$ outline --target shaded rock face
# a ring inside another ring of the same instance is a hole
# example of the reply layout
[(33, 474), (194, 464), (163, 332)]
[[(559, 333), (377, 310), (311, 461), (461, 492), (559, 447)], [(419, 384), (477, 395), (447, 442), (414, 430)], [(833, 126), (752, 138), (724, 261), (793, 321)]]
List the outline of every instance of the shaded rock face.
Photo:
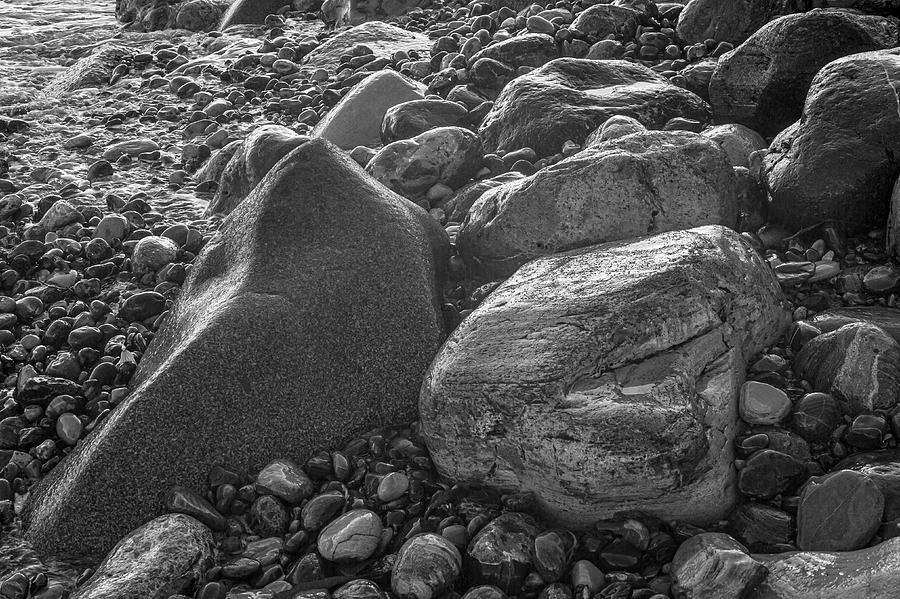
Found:
[(126, 532), (162, 508), (165, 491), (173, 484), (204, 490), (208, 471), (217, 463), (244, 472), (258, 471), (273, 459), (287, 455), (302, 461), (314, 448), (336, 446), (371, 427), (412, 420), (422, 376), (444, 337), (436, 287), (448, 254), (446, 233), (424, 211), (382, 187), (334, 145), (315, 139), (291, 151), (224, 222), (220, 230), (199, 255), (168, 320), (142, 360), (129, 397), (32, 492), (24, 515), (29, 537), (41, 551), (60, 555), (101, 556)]
[(688, 43), (698, 43), (710, 39), (730, 42), (736, 45), (743, 42), (762, 26), (777, 17), (805, 10), (804, 2), (796, 0), (690, 0), (680, 14), (676, 29), (679, 38)]
[(857, 471), (869, 477), (881, 491), (884, 497), (884, 510), (883, 521), (890, 521), (900, 519), (900, 449), (889, 449), (878, 451), (858, 453), (846, 458), (833, 467), (833, 471), (848, 470)]
[(735, 167), (750, 168), (750, 154), (755, 151), (768, 148), (766, 142), (757, 132), (745, 126), (738, 124), (726, 124), (708, 128), (699, 134), (718, 143), (726, 153), (730, 164)]
[(832, 309), (817, 315), (809, 321), (823, 333), (834, 331), (847, 324), (858, 322), (864, 322), (879, 327), (900, 343), (900, 310), (876, 305), (874, 306), (849, 306)]
[(694, 599), (711, 599), (728, 597), (743, 598), (766, 577), (766, 567), (749, 555), (745, 547), (726, 534), (720, 533), (704, 533), (690, 538), (680, 546), (672, 561), (672, 570), (675, 580), (675, 587), (685, 596)]
[(474, 268), (492, 278), (508, 276), (524, 263), (535, 257), (594, 244), (700, 225), (717, 224), (736, 227), (738, 213), (734, 172), (721, 148), (714, 142), (694, 133), (652, 131), (629, 135), (598, 144), (528, 177), (485, 192), (468, 213), (457, 239), (460, 255)]
[(362, 44), (370, 48), (376, 57), (389, 57), (395, 52), (401, 50), (415, 50), (426, 56), (430, 50), (432, 43), (427, 35), (408, 31), (384, 22), (372, 21), (342, 31), (316, 48), (305, 57), (303, 64), (312, 67), (335, 68), (340, 65), (340, 58), (356, 45)]
[(846, 551), (859, 549), (867, 545), (880, 527), (885, 504), (884, 496), (875, 482), (863, 473), (851, 470), (841, 470), (825, 476), (812, 478), (805, 485), (801, 494), (797, 518), (797, 546), (805, 550), (835, 550)]
[(426, 87), (392, 70), (384, 70), (369, 76), (354, 87), (314, 128), (312, 135), (328, 140), (343, 149), (350, 150), (357, 146), (380, 146), (383, 121), (388, 110), (403, 103), (424, 98)]
[(124, 46), (108, 44), (101, 46), (90, 55), (83, 58), (48, 82), (42, 91), (43, 97), (61, 97), (70, 92), (87, 87), (93, 87), (108, 84), (113, 69), (126, 58), (134, 55), (134, 50)]
[(251, 24), (260, 25), (264, 23), (266, 15), (278, 13), (282, 9), (291, 5), (291, 0), (233, 0), (224, 15), (217, 29), (222, 30), (232, 25), (241, 24)]
[(872, 547), (848, 552), (825, 552), (809, 551), (754, 555), (768, 570), (768, 576), (754, 591), (747, 595), (747, 599), (845, 599), (852, 597), (871, 599), (890, 599), (900, 593), (900, 538), (893, 538)]
[(834, 331), (820, 335), (807, 342), (797, 354), (794, 365), (797, 374), (811, 383), (815, 390), (829, 393), (844, 404), (846, 410), (853, 415), (868, 413), (876, 409), (889, 410), (895, 406), (900, 395), (900, 344), (876, 325), (860, 322), (848, 324)]
[(558, 57), (559, 53), (555, 40), (552, 36), (540, 33), (527, 33), (523, 35), (513, 37), (491, 45), (474, 54), (468, 61), (469, 68), (479, 60), (485, 58), (495, 60), (515, 68), (522, 66), (539, 67)]
[(737, 417), (737, 395), (745, 370), (745, 359), (776, 337), (787, 322), (780, 289), (771, 272), (736, 233), (723, 227), (709, 226), (587, 248), (532, 260), (494, 291), (453, 333), (433, 362), (423, 383), (419, 407), (423, 434), (438, 470), (452, 479), (535, 493), (541, 510), (549, 519), (581, 530), (604, 516), (634, 508), (660, 516), (699, 523), (715, 521), (728, 513), (735, 495), (732, 447)]
[(511, 151), (530, 146), (540, 157), (558, 153), (566, 140), (580, 144), (611, 116), (620, 115), (633, 117), (649, 128), (661, 128), (670, 119), (678, 116), (706, 122), (710, 116), (709, 106), (694, 94), (671, 84), (647, 67), (624, 61), (560, 58), (514, 80), (505, 87), (482, 124), (479, 132), (487, 152), (500, 150)]
[(223, 172), (233, 156), (243, 147), (244, 140), (236, 140), (231, 142), (213, 154), (195, 173), (195, 179), (200, 182), (209, 181), (215, 181), (218, 183)]
[(835, 60), (821, 69), (812, 82), (803, 111), (803, 117), (775, 138), (764, 161), (766, 185), (771, 196), (770, 217), (791, 229), (797, 229), (831, 219), (843, 225), (851, 234), (883, 227), (887, 219), (892, 188), (900, 171), (900, 112), (897, 108), (900, 82), (900, 52), (892, 50), (858, 54)]
[(118, 542), (98, 567), (92, 577), (72, 594), (72, 599), (168, 599), (171, 595), (191, 590), (202, 578), (206, 570), (214, 564), (215, 544), (211, 531), (194, 518), (181, 514), (166, 514), (148, 522)]
[(523, 175), (515, 171), (511, 171), (491, 178), (476, 180), (462, 188), (448, 200), (444, 208), (448, 221), (462, 222), (471, 208), (486, 191), (512, 181), (517, 181), (523, 179)]
[(206, 211), (206, 215), (218, 214), (229, 214), (240, 202), (244, 200), (275, 164), (293, 149), (310, 140), (305, 136), (300, 136), (288, 128), (278, 125), (264, 125), (252, 131), (234, 153), (222, 172), (216, 192)]
[(855, 53), (894, 47), (898, 44), (898, 21), (892, 18), (855, 14), (844, 10), (822, 9), (781, 17), (765, 25), (736, 49), (720, 58), (709, 87), (710, 100), (716, 120), (725, 123), (741, 123), (767, 136), (775, 135), (800, 118), (808, 90), (815, 75), (824, 66), (835, 59)]

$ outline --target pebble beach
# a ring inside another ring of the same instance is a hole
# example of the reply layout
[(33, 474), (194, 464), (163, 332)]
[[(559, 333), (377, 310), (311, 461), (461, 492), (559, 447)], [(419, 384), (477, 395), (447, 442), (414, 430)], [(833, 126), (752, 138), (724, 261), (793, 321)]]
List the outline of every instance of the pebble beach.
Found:
[(900, 112), (900, 2), (865, 0), (741, 1), (563, 0), (538, 5), (518, 0), (320, 3), (308, 0), (89, 0), (61, 6), (38, 0), (1, 0), (0, 25), (0, 599), (702, 599), (893, 598), (900, 587)]

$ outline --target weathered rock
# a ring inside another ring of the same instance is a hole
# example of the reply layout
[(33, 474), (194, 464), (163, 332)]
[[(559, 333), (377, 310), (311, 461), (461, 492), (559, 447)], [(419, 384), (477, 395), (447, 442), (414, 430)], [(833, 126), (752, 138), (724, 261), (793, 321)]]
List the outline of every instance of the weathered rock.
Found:
[(123, 155), (135, 157), (142, 153), (154, 151), (159, 149), (159, 145), (154, 141), (148, 138), (136, 138), (122, 141), (111, 145), (106, 148), (102, 155), (104, 159), (109, 161), (114, 162)]
[(718, 144), (693, 133), (650, 131), (611, 140), (594, 146), (523, 179), (486, 191), (469, 211), (457, 238), (460, 255), (475, 269), (493, 278), (508, 276), (528, 260), (539, 256), (605, 242), (706, 224), (720, 224), (736, 228), (738, 215), (734, 173)]
[(713, 140), (721, 146), (725, 152), (731, 165), (735, 167), (750, 167), (749, 157), (751, 153), (768, 147), (761, 135), (755, 131), (739, 124), (725, 124), (706, 129), (699, 134)]
[(377, 184), (343, 152), (323, 140), (313, 140), (292, 151), (231, 215), (199, 255), (165, 325), (142, 360), (127, 399), (31, 493), (25, 511), (28, 535), (42, 552), (93, 557), (105, 551), (131, 527), (159, 510), (167, 487), (177, 484), (203, 490), (212, 465), (225, 464), (238, 471), (256, 472), (276, 457), (290, 455), (302, 459), (316, 448), (337, 446), (372, 427), (411, 420), (423, 374), (442, 341), (443, 329), (435, 285), (448, 259), (446, 234), (427, 213)]
[(391, 575), (391, 588), (400, 599), (433, 599), (452, 589), (462, 570), (462, 559), (458, 549), (444, 537), (434, 534), (418, 535), (405, 542), (398, 553)]
[(428, 36), (420, 33), (415, 33), (381, 21), (372, 21), (347, 29), (335, 35), (308, 54), (304, 59), (303, 64), (311, 67), (336, 69), (341, 63), (340, 58), (355, 46), (364, 45), (370, 49), (375, 57), (390, 57), (394, 52), (415, 50), (425, 57), (430, 51), (432, 43)]
[(173, 240), (165, 237), (152, 235), (140, 239), (134, 248), (132, 256), (132, 264), (135, 274), (142, 274), (159, 270), (175, 260), (179, 249)]
[(841, 470), (832, 474), (810, 479), (801, 493), (797, 519), (797, 544), (801, 549), (815, 551), (849, 551), (862, 548), (871, 540), (881, 524), (885, 501), (882, 493), (874, 481), (864, 474), (851, 470)]
[(467, 116), (467, 109), (459, 103), (445, 100), (431, 99), (405, 101), (390, 108), (385, 112), (381, 127), (381, 140), (385, 145), (398, 140), (412, 138), (425, 132), (438, 127), (457, 126), (463, 123)]
[(133, 49), (117, 44), (105, 44), (100, 46), (91, 54), (81, 59), (42, 87), (41, 96), (52, 98), (60, 98), (73, 91), (87, 87), (97, 87), (108, 84), (113, 69), (135, 53)]
[(896, 405), (900, 392), (900, 344), (880, 328), (866, 323), (851, 323), (831, 332), (820, 335), (807, 342), (797, 355), (794, 364), (797, 374), (810, 382), (815, 390), (828, 393), (843, 403), (852, 416), (877, 409), (889, 410)]
[(223, 16), (221, 22), (218, 27), (220, 31), (232, 25), (239, 24), (247, 24), (262, 25), (265, 21), (266, 15), (277, 13), (280, 9), (291, 6), (291, 0), (234, 0), (230, 5), (228, 9)]
[(285, 459), (275, 459), (259, 472), (255, 485), (257, 493), (273, 495), (293, 505), (299, 505), (303, 500), (307, 499), (314, 493), (315, 487), (313, 483), (302, 469), (294, 463)]
[(216, 29), (223, 17), (228, 4), (225, 0), (189, 0), (176, 5), (173, 16), (174, 27), (191, 31), (210, 31)]
[(531, 516), (518, 512), (510, 512), (497, 517), (489, 523), (472, 539), (467, 548), (464, 567), (468, 581), (473, 584), (492, 584), (507, 593), (515, 593), (522, 588), (526, 577), (533, 568), (533, 547), (539, 528)]
[(688, 43), (703, 42), (707, 39), (730, 42), (736, 45), (743, 42), (762, 26), (777, 17), (805, 10), (805, 6), (794, 0), (690, 0), (680, 14), (676, 30), (678, 37)]
[(467, 62), (470, 67), (479, 60), (485, 58), (495, 60), (517, 69), (522, 66), (539, 67), (560, 56), (553, 36), (541, 33), (527, 33), (492, 44), (473, 55)]
[(754, 555), (768, 570), (767, 578), (749, 595), (746, 599), (846, 599), (850, 597), (864, 597), (868, 599), (890, 599), (900, 592), (900, 538), (893, 538), (872, 547), (848, 552), (815, 552), (811, 551)]
[(449, 199), (444, 207), (449, 221), (462, 222), (471, 208), (486, 191), (510, 182), (522, 179), (524, 175), (515, 171), (511, 171), (488, 179), (479, 179), (461, 188)]
[(423, 434), (438, 470), (452, 479), (534, 492), (541, 511), (551, 519), (579, 529), (619, 511), (635, 508), (664, 517), (705, 524), (728, 513), (734, 495), (733, 452), (738, 392), (745, 371), (744, 360), (779, 334), (786, 321), (780, 289), (767, 266), (735, 233), (722, 227), (711, 226), (598, 246), (532, 260), (487, 297), (454, 332), (432, 364), (421, 390), (420, 412)]
[(857, 53), (894, 47), (899, 44), (897, 19), (856, 14), (845, 10), (818, 9), (809, 12), (780, 17), (766, 24), (737, 48), (721, 57), (711, 80), (709, 93), (715, 119), (720, 122), (741, 123), (767, 136), (775, 135), (800, 118), (811, 82), (820, 69), (835, 59)]
[(638, 27), (642, 24), (640, 12), (629, 7), (610, 4), (597, 4), (587, 8), (579, 13), (569, 27), (570, 30), (578, 31), (601, 40), (612, 34), (629, 40), (634, 38)]
[(900, 52), (891, 50), (858, 54), (836, 60), (823, 67), (813, 79), (803, 111), (803, 117), (776, 137), (764, 161), (766, 184), (772, 199), (769, 217), (789, 228), (797, 229), (827, 220), (833, 220), (847, 228), (850, 234), (883, 227), (887, 219), (892, 188), (900, 171), (900, 113), (897, 109), (900, 80)]
[(534, 149), (539, 157), (558, 153), (565, 141), (583, 142), (587, 136), (613, 115), (631, 116), (649, 128), (661, 128), (671, 118), (684, 117), (706, 122), (710, 116), (709, 106), (695, 95), (671, 84), (647, 67), (625, 61), (560, 58), (516, 79), (505, 87), (482, 124), (479, 133), (487, 151), (513, 151), (526, 146)]
[(693, 599), (719, 599), (727, 597), (743, 598), (766, 578), (767, 568), (749, 555), (745, 547), (726, 534), (720, 533), (702, 533), (689, 539), (679, 547), (672, 562), (672, 570), (675, 586), (684, 596)]
[(810, 441), (823, 441), (829, 438), (842, 420), (842, 415), (839, 403), (831, 396), (825, 393), (817, 392), (807, 394), (797, 402), (794, 408), (792, 418), (794, 427), (801, 436)]
[(243, 147), (244, 140), (236, 140), (231, 142), (216, 152), (198, 169), (194, 175), (195, 179), (200, 182), (210, 181), (214, 181), (218, 184), (223, 172), (233, 156)]
[(221, 173), (217, 190), (206, 211), (206, 216), (218, 213), (227, 215), (241, 202), (245, 199), (276, 163), (292, 150), (310, 139), (305, 136), (301, 136), (286, 127), (271, 124), (261, 126), (253, 130), (236, 150)]
[(879, 451), (856, 453), (846, 458), (833, 467), (833, 471), (848, 470), (856, 471), (866, 475), (874, 482), (881, 492), (884, 498), (884, 511), (883, 520), (888, 521), (900, 519), (900, 450), (893, 449)]
[(730, 530), (740, 542), (746, 545), (752, 550), (758, 548), (764, 551), (775, 545), (791, 543), (794, 538), (794, 527), (793, 518), (785, 511), (762, 504), (749, 502), (741, 505), (729, 518)]
[(357, 146), (370, 146), (377, 147), (381, 142), (381, 133), (382, 123), (388, 109), (408, 101), (423, 99), (426, 87), (394, 71), (383, 70), (368, 77), (354, 87), (314, 128), (312, 136), (324, 138), (347, 151)]
[(587, 137), (583, 147), (588, 147), (635, 133), (644, 133), (647, 129), (640, 122), (633, 118), (625, 116), (614, 116), (609, 119), (600, 127)]
[(72, 594), (72, 599), (167, 599), (172, 595), (188, 590), (201, 579), (207, 569), (212, 566), (215, 550), (214, 539), (209, 529), (194, 518), (181, 514), (169, 514), (160, 516), (135, 530), (119, 541), (97, 568), (92, 577)]
[(456, 127), (440, 127), (421, 134), (411, 139), (397, 141), (387, 145), (372, 158), (366, 169), (374, 178), (393, 191), (410, 199), (419, 199), (434, 185), (440, 183), (452, 188), (460, 187), (477, 173), (481, 165), (483, 154), (480, 141), (476, 135), (467, 129)]
[(863, 322), (877, 326), (883, 330), (900, 343), (900, 310), (877, 305), (872, 306), (849, 306), (831, 309), (816, 315), (809, 322), (823, 333), (834, 331), (847, 324)]
[(752, 454), (739, 474), (738, 487), (743, 494), (756, 499), (770, 499), (779, 494), (798, 487), (809, 476), (807, 468), (797, 457), (781, 451), (781, 447), (758, 451)]

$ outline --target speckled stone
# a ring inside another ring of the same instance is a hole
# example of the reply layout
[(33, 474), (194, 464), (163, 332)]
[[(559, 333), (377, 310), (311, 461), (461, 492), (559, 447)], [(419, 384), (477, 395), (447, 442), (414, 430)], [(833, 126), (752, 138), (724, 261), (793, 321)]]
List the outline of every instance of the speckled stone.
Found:
[(320, 554), (327, 560), (338, 562), (360, 562), (369, 558), (377, 548), (380, 542), (383, 526), (379, 516), (372, 511), (360, 509), (350, 511), (333, 521), (320, 532), (317, 542), (317, 546)]
[(337, 446), (376, 426), (413, 420), (423, 375), (443, 340), (443, 320), (434, 300), (448, 254), (447, 235), (426, 212), (373, 182), (351, 158), (329, 143), (316, 139), (292, 151), (254, 190), (201, 252), (165, 324), (146, 353), (132, 381), (132, 392), (107, 419), (31, 492), (23, 512), (27, 535), (42, 552), (98, 558), (127, 532), (161, 510), (166, 491), (174, 484), (203, 489), (211, 467), (218, 464), (237, 471), (256, 472), (278, 456), (309, 456), (318, 448)]

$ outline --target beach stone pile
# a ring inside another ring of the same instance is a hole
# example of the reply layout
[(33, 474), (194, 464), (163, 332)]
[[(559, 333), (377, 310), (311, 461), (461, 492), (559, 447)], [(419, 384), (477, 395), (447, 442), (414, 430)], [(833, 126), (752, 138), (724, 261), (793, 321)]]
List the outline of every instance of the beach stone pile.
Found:
[[(669, 3), (646, 0), (354, 3), (347, 14), (354, 26), (331, 30), (344, 7), (309, 2), (119, 1), (115, 13), (131, 30), (166, 31), (67, 54), (68, 68), (0, 121), (0, 303), (0, 523), (13, 526), (43, 555), (91, 562), (75, 581), (50, 580), (49, 570), (29, 565), (0, 580), (3, 598), (318, 599), (588, 599), (893, 597), (900, 564), (900, 324), (898, 94), (900, 11), (893, 2), (769, 0)], [(203, 203), (193, 218), (175, 218), (156, 204)]]

